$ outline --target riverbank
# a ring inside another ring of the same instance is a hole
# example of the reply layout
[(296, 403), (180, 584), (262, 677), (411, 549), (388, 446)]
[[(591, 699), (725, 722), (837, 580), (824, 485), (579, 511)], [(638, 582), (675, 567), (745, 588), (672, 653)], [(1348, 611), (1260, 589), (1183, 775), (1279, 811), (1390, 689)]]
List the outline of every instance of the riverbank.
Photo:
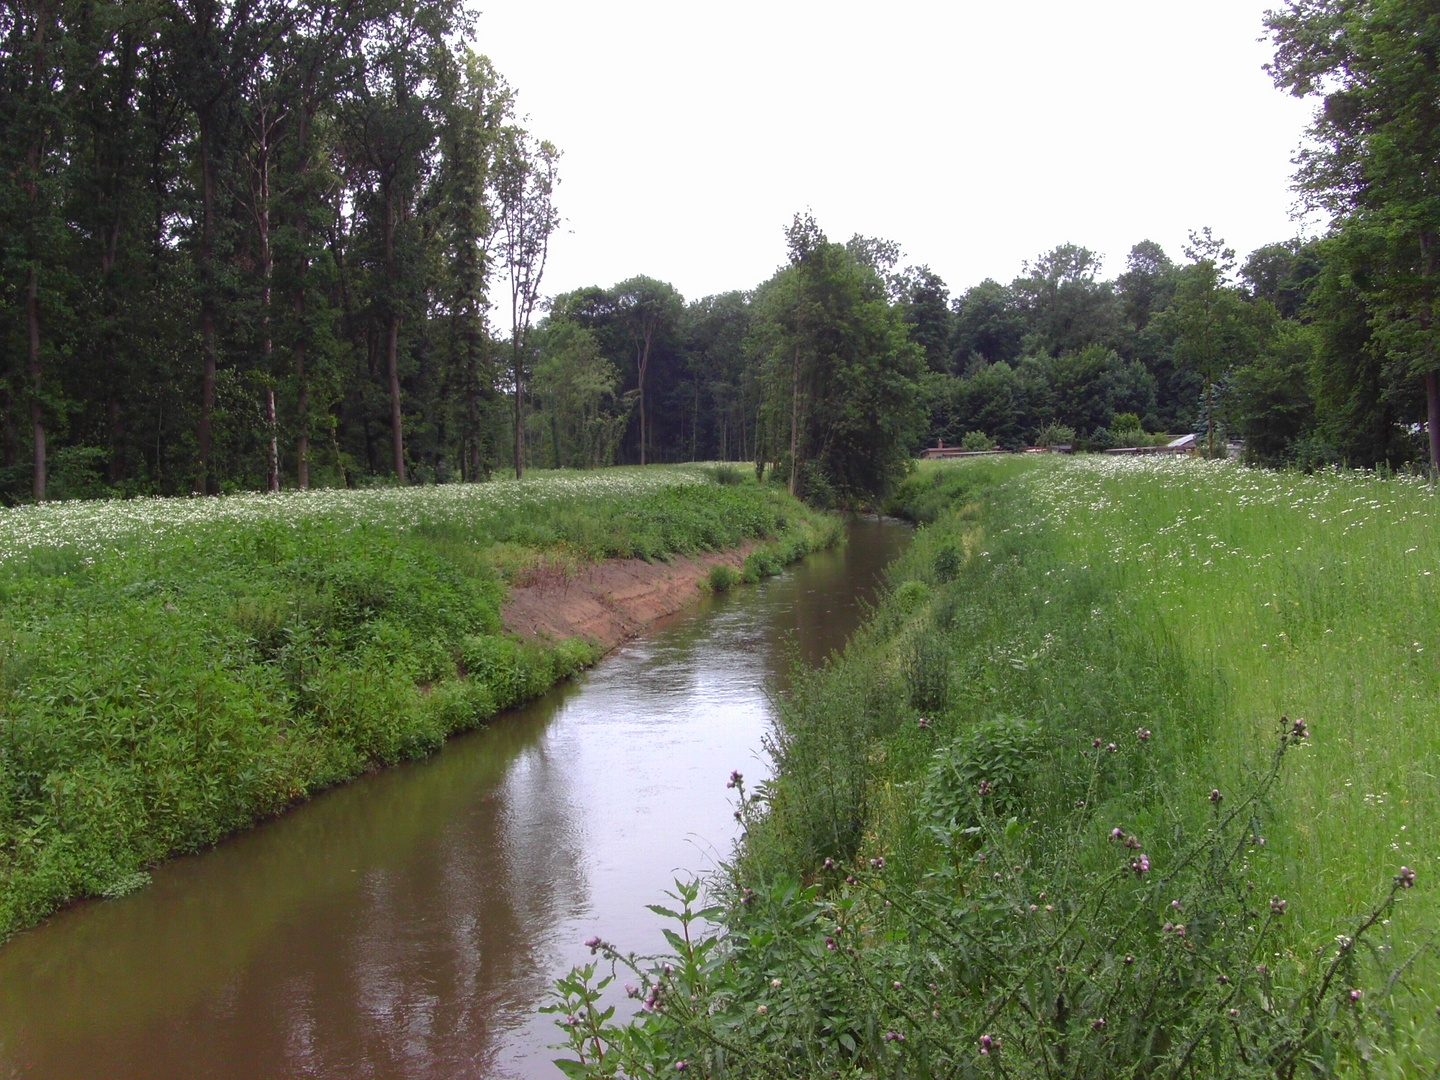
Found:
[(753, 575), (836, 540), (839, 523), (755, 482), (720, 485), (702, 469), (669, 467), (542, 476), (519, 483), (53, 506), (6, 512), (0, 522), (0, 937), (33, 922), (72, 898), (121, 894), (146, 884), (146, 868), (169, 856), (198, 849), (361, 772), (433, 751), (448, 737), (530, 698), (593, 661), (615, 642), (560, 633), (528, 639), (507, 631), (501, 614), (512, 583), (527, 587), (554, 570), (582, 578), (602, 563), (655, 565), (744, 548)]
[[(1435, 492), (1424, 482), (1362, 474), (1276, 475), (1208, 461), (986, 460), (924, 467), (900, 489), (895, 509), (925, 525), (893, 573), (891, 593), (837, 664), (799, 679), (772, 741), (775, 775), (754, 795), (736, 778), (745, 835), (720, 936), (682, 936), (667, 966), (629, 974), (650, 1007), (631, 1028), (608, 1028), (589, 1004), (585, 971), (560, 986), (566, 1031), (595, 1076), (640, 1075), (684, 1061), (703, 1075), (872, 1075), (1261, 1076), (1422, 1075), (1437, 1060), (1434, 856), (1440, 834), (1435, 705), (1440, 696)], [(684, 888), (670, 908), (693, 914), (699, 896)]]

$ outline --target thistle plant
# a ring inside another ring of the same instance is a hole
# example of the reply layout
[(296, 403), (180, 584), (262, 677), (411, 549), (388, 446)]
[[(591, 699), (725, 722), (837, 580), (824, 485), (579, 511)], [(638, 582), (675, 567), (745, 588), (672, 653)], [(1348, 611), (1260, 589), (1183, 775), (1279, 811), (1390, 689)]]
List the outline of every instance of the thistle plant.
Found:
[[(1402, 992), (1408, 963), (1364, 948), (1420, 878), (1404, 866), (1349, 930), (1302, 963), (1286, 947), (1290, 900), (1260, 891), (1264, 812), (1290, 750), (1310, 736), (1305, 721), (1283, 719), (1267, 766), (1243, 790), (1210, 792), (1203, 829), (1152, 859), (1149, 838), (1077, 805), (1061, 836), (1036, 837), (984, 779), (973, 787), (971, 811), (918, 887), (894, 883), (882, 855), (825, 861), (810, 877), (730, 887), (725, 907), (699, 908), (699, 883), (676, 882), (675, 908), (651, 907), (678, 927), (665, 933), (673, 951), (657, 958), (625, 955), (597, 938), (588, 943), (611, 972), (596, 982), (597, 964), (577, 969), (556, 985), (554, 1005), (571, 1056), (557, 1063), (572, 1078), (641, 1077), (679, 1071), (706, 1077), (1137, 1077), (1332, 1077), (1383, 1057), (1391, 999)], [(616, 1023), (600, 995), (622, 971), (640, 1008), (630, 1022)], [(1110, 739), (1080, 753), (1094, 789), (1112, 753)], [(742, 821), (758, 811), (736, 773)], [(1126, 748), (1144, 754), (1151, 732), (1141, 728)], [(697, 926), (718, 917), (721, 928), (697, 933)]]

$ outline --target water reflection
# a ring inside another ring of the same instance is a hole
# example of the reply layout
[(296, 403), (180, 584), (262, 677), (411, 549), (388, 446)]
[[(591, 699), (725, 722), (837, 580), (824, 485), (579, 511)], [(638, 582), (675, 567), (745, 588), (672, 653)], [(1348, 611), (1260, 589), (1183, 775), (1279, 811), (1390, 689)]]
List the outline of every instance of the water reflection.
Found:
[(885, 565), (909, 538), (898, 525), (863, 520), (852, 524), (848, 546), (813, 557), (778, 579), (713, 599), (617, 652), (590, 673), (483, 731), (451, 742), (439, 755), (338, 789), (209, 853), (164, 866), (151, 887), (124, 900), (80, 905), (0, 948), (0, 1075), (12, 1077), (550, 1077), (552, 1026), (534, 1012), (552, 978), (589, 954), (579, 943), (593, 932), (643, 952), (662, 947), (656, 918), (645, 910), (678, 873), (704, 872), (729, 851), (734, 827), (723, 781), (733, 767), (760, 776), (758, 749), (770, 715), (766, 688), (783, 679), (789, 639), (810, 663), (844, 644)]

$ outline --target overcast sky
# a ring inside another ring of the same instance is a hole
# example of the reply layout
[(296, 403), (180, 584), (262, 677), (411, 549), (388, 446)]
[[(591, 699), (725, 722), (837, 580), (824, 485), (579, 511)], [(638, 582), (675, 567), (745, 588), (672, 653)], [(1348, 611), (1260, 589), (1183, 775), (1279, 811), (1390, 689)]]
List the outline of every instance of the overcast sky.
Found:
[(860, 233), (899, 241), (907, 264), (928, 264), (957, 292), (989, 276), (1008, 282), (1037, 254), (1068, 240), (1103, 254), (1106, 277), (1120, 272), (1133, 242), (1157, 239), (1178, 262), (1188, 230), (1208, 224), (1240, 252), (1297, 234), (1289, 164), (1311, 109), (1274, 88), (1261, 67), (1270, 54), (1260, 39), (1266, 0), (1067, 0), (852, 3), (841, 2), (480, 0), (477, 45), (516, 88), (531, 131), (563, 149), (558, 202), (567, 222), (554, 243), (544, 285), (547, 294), (645, 273), (671, 282), (689, 298), (757, 285), (784, 259), (783, 229), (796, 210), (809, 207), (832, 240)]

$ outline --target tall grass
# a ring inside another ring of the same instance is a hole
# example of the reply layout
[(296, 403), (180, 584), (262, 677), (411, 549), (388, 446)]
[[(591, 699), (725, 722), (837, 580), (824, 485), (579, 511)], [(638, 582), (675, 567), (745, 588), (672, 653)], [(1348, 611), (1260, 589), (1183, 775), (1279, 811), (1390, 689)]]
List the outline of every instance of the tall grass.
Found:
[(1440, 1047), (1435, 1009), (1440, 736), (1434, 579), (1440, 572), (1433, 489), (1420, 480), (1349, 473), (1302, 477), (1197, 460), (1042, 459), (978, 460), (923, 467), (898, 492), (896, 509), (924, 523), (874, 620), (834, 665), (798, 679), (772, 739), (776, 777), (739, 806), (748, 831), (733, 865), (724, 937), (699, 936), (653, 966), (601, 944), (597, 951), (636, 970), (650, 1007), (637, 1025), (608, 1027), (589, 1011), (584, 972), (560, 988), (578, 1075), (639, 1075), (680, 1058), (703, 1075), (873, 1076), (1179, 1076), (1430, 1075)]
[(503, 634), (499, 614), (511, 579), (610, 556), (662, 557), (765, 540), (759, 550), (776, 559), (834, 539), (834, 525), (779, 492), (752, 483), (720, 486), (696, 469), (655, 468), (454, 487), (56, 505), (0, 513), (0, 938), (77, 896), (120, 894), (145, 884), (145, 868), (176, 852), (194, 850), (314, 792), (370, 768), (433, 751), (442, 740), (540, 692), (596, 658), (590, 642), (527, 644)]

